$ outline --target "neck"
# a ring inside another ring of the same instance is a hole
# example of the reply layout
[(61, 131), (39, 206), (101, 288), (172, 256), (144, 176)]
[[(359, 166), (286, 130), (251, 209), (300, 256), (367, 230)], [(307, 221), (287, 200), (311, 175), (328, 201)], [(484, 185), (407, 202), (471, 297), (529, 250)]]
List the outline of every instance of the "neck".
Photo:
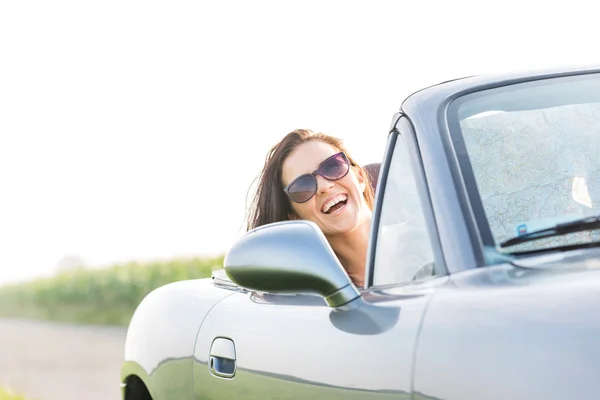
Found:
[(342, 265), (355, 283), (362, 287), (365, 273), (367, 250), (369, 239), (370, 223), (370, 219), (367, 219), (355, 229), (342, 235), (334, 235), (327, 237), (332, 248), (338, 257)]

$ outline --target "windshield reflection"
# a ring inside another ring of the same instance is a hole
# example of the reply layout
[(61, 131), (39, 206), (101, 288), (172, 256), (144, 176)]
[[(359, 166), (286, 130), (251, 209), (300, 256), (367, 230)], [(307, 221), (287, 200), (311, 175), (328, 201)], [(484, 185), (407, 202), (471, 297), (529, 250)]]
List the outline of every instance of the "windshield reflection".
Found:
[[(463, 143), (486, 221), (496, 245), (504, 240), (530, 232), (586, 217), (600, 215), (600, 181), (597, 177), (600, 167), (600, 75), (591, 74), (578, 76), (555, 78), (516, 84), (470, 94), (455, 100), (449, 112), (449, 118), (456, 118), (457, 133)], [(587, 231), (536, 240), (518, 245), (509, 251), (520, 251), (588, 242), (599, 239), (595, 232)]]

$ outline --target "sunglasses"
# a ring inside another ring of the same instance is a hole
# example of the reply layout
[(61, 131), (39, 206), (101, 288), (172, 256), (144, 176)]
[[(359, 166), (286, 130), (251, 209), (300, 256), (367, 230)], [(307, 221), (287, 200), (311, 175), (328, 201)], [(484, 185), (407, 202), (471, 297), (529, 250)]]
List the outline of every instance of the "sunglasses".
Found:
[(320, 175), (324, 178), (330, 181), (338, 180), (346, 176), (349, 171), (350, 163), (344, 152), (340, 152), (327, 158), (319, 165), (318, 169), (309, 174), (304, 174), (298, 177), (288, 184), (284, 189), (285, 192), (291, 200), (297, 203), (304, 203), (311, 199), (317, 192), (317, 182), (316, 175)]

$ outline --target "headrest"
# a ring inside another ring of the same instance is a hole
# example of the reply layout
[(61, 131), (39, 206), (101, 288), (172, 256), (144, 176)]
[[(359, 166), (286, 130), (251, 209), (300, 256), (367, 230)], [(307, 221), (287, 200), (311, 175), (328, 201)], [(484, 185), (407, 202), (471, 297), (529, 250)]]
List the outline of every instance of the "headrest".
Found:
[(363, 167), (367, 172), (369, 176), (372, 187), (374, 192), (376, 191), (377, 185), (381, 163), (372, 163), (364, 166)]

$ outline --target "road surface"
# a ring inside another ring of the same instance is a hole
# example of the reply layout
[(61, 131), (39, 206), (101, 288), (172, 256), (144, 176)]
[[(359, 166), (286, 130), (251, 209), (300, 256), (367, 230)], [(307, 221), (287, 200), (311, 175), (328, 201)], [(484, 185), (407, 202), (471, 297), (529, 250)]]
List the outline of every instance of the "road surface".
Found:
[(0, 319), (0, 387), (4, 387), (23, 394), (34, 400), (120, 400), (120, 368), (122, 360), (126, 328), (114, 327), (83, 326), (39, 321), (13, 319)]

